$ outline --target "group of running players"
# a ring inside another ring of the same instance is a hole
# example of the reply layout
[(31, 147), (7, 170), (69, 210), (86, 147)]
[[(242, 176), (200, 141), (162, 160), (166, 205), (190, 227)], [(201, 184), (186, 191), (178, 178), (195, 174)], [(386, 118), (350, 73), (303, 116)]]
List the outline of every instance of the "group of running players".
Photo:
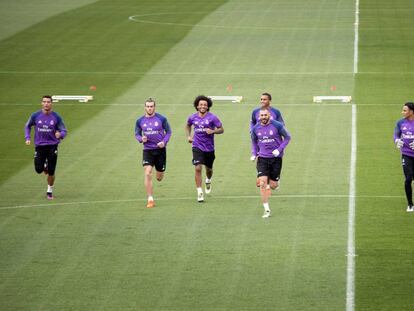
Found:
[[(260, 107), (253, 110), (250, 122), (251, 150), (251, 161), (256, 161), (257, 177), (256, 184), (260, 191), (264, 211), (263, 218), (271, 217), (269, 202), (271, 191), (279, 189), (284, 151), (291, 139), (280, 111), (271, 105), (272, 96), (268, 93), (262, 93), (260, 99)], [(224, 133), (223, 125), (219, 118), (209, 111), (213, 105), (211, 98), (201, 95), (195, 98), (193, 104), (196, 112), (188, 117), (185, 129), (188, 142), (192, 144), (192, 160), (195, 170), (195, 183), (197, 191), (197, 202), (204, 202), (204, 193), (210, 194), (212, 190), (213, 164), (215, 160), (215, 154), (214, 135)], [(46, 195), (47, 199), (54, 199), (53, 190), (59, 143), (68, 134), (61, 116), (52, 110), (53, 103), (52, 96), (42, 96), (42, 109), (32, 114), (25, 126), (25, 133), (26, 145), (31, 145), (31, 128), (35, 127), (34, 142), (35, 146), (34, 165), (37, 173), (45, 173), (47, 177), (47, 188)], [(166, 148), (171, 136), (171, 128), (166, 117), (156, 112), (156, 101), (150, 97), (144, 104), (145, 114), (136, 120), (135, 127), (135, 137), (138, 142), (143, 144), (143, 154), (142, 163), (144, 170), (144, 183), (147, 196), (147, 208), (156, 207), (153, 193), (152, 174), (155, 167), (157, 181), (162, 181), (166, 167)], [(405, 178), (405, 191), (408, 205), (407, 212), (414, 212), (414, 205), (412, 199), (412, 181), (414, 177), (414, 103), (408, 102), (403, 107), (402, 113), (403, 118), (397, 122), (394, 132), (394, 140), (402, 155), (402, 165)], [(202, 169), (204, 165), (206, 175), (203, 192), (202, 184)]]

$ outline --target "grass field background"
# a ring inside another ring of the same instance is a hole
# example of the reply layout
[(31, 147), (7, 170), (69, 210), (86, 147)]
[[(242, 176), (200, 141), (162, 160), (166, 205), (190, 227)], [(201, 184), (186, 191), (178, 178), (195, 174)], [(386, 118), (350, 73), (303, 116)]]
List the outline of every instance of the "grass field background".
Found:
[[(360, 20), (359, 74), (353, 75), (355, 1), (176, 1), (75, 1), (71, 5), (45, 0), (26, 4), (3, 4), (4, 9), (23, 19), (24, 23), (8, 23), (0, 35), (0, 110), (2, 116), (0, 162), (0, 300), (5, 310), (27, 309), (178, 310), (345, 310), (349, 180), (351, 141), (351, 106), (332, 104), (317, 105), (312, 103), (313, 95), (353, 95), (358, 108), (356, 263), (356, 310), (409, 310), (413, 302), (410, 296), (413, 243), (409, 235), (413, 220), (405, 213), (402, 178), (397, 151), (393, 149), (392, 132), (403, 102), (412, 98), (413, 60), (410, 50), (413, 27), (406, 21), (414, 6), (408, 1), (360, 1)], [(255, 167), (249, 160), (249, 117), (263, 90), (274, 94), (274, 105), (280, 108), (293, 138), (284, 159), (281, 190), (270, 199), (274, 217), (264, 222), (255, 181)], [(30, 114), (39, 108), (40, 96), (46, 94), (94, 93), (95, 101), (87, 104), (63, 102), (54, 105), (64, 119), (70, 133), (60, 146), (54, 202), (45, 202), (45, 177), (35, 175), (32, 166), (33, 148), (24, 146), (23, 126)], [(190, 147), (184, 135), (185, 119), (193, 112), (192, 101), (198, 94), (215, 95), (244, 95), (242, 104), (215, 102), (212, 111), (224, 122), (225, 134), (216, 137), (216, 156), (213, 191), (204, 204), (197, 204)], [(173, 129), (165, 180), (155, 186), (156, 209), (146, 210), (140, 148), (133, 136), (134, 121), (143, 113), (143, 101), (150, 96), (157, 98), (157, 111), (167, 116)], [(96, 85), (97, 91), (89, 91), (90, 85)], [(45, 8), (54, 7), (46, 15)]]

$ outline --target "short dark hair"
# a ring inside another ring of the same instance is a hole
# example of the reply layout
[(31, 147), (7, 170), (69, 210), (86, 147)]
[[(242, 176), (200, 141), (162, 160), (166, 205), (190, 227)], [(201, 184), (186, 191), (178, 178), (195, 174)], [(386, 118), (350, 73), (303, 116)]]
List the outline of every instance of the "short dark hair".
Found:
[(46, 95), (42, 96), (42, 99), (47, 98), (51, 100), (53, 102), (52, 96), (50, 95)]
[(146, 99), (144, 103), (144, 107), (147, 102), (151, 102), (154, 103), (154, 107), (156, 106), (156, 102), (155, 99), (154, 99), (150, 97), (151, 98)]
[(408, 102), (403, 105), (405, 106), (411, 110), (412, 111), (414, 111), (414, 103), (412, 102)]
[(196, 97), (193, 103), (194, 106), (196, 110), (198, 110), (197, 108), (200, 101), (202, 100), (207, 102), (208, 103), (208, 107), (207, 110), (208, 112), (213, 105), (213, 104), (212, 99), (204, 95), (200, 95)]
[(272, 97), (270, 93), (265, 92), (260, 95), (264, 96), (263, 95), (268, 97), (270, 101), (271, 99), (272, 101)]

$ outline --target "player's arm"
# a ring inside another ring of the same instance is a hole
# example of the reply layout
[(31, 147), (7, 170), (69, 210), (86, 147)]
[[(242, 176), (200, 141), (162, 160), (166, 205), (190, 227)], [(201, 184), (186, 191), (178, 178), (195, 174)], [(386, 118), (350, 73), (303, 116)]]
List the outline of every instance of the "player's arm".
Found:
[(162, 123), (163, 128), (165, 133), (165, 135), (162, 141), (161, 141), (157, 144), (159, 148), (164, 148), (167, 144), (171, 136), (172, 132), (169, 124), (166, 118), (163, 118)]
[(224, 129), (222, 124), (220, 120), (217, 118), (215, 118), (212, 125), (213, 128), (207, 128), (206, 127), (205, 132), (210, 135), (213, 134), (220, 134), (224, 133)]
[(140, 125), (140, 119), (136, 121), (135, 130), (135, 136), (136, 140), (140, 143), (142, 143), (146, 142), (146, 137), (142, 135), (142, 129)]
[(187, 123), (186, 128), (185, 126), (185, 131), (187, 138), (188, 142), (191, 143), (193, 142), (193, 136), (191, 134), (192, 129), (192, 125)]
[(274, 119), (277, 121), (283, 124), (284, 126), (285, 124), (285, 123), (281, 113), (279, 110), (273, 107), (271, 107), (272, 112), (274, 113), (276, 118)]
[(272, 123), (277, 129), (279, 133), (279, 134), (283, 139), (282, 143), (274, 150), (272, 152), (275, 157), (278, 157), (283, 151), (289, 143), (291, 139), (291, 137), (289, 133), (282, 123), (276, 121), (272, 121)]
[(222, 125), (221, 127), (216, 127), (213, 129), (207, 128), (206, 127), (205, 132), (210, 135), (211, 134), (220, 134), (224, 133), (224, 129)]
[(24, 128), (25, 132), (25, 143), (26, 145), (30, 145), (31, 143), (31, 129), (34, 124), (34, 118), (32, 114), (26, 123)]
[(253, 127), (251, 130), (251, 156), (250, 160), (253, 161), (256, 159), (258, 151), (258, 138), (255, 132)]
[(283, 142), (281, 144), (277, 149), (281, 152), (284, 150), (289, 143), (291, 139), (291, 135), (290, 134), (284, 126), (283, 125), (280, 129), (279, 127), (279, 133), (282, 138), (283, 138)]
[(394, 136), (393, 134), (394, 142), (395, 143), (397, 148), (400, 149), (404, 144), (403, 140), (401, 138), (402, 133), (401, 130), (400, 125), (402, 121), (403, 120), (398, 121), (394, 130)]
[(55, 133), (55, 137), (58, 139), (63, 139), (65, 138), (67, 134), (67, 130), (63, 121), (61, 117), (59, 115), (57, 119), (58, 120), (57, 125), (57, 129)]
[(253, 111), (251, 116), (250, 125), (250, 131), (252, 131), (253, 127), (257, 124), (256, 115), (256, 113), (257, 109), (256, 109), (254, 110)]

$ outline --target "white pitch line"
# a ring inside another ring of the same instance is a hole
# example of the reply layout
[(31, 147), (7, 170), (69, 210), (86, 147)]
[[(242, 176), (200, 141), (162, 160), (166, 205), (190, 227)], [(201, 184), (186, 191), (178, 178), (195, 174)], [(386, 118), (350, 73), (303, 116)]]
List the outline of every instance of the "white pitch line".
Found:
[[(356, 184), (356, 171), (357, 149), (357, 108), (354, 103), (352, 106), (352, 122), (351, 151), (349, 181), (349, 195), (348, 218), (348, 231), (347, 254), (347, 268), (346, 291), (346, 311), (354, 311), (355, 307), (355, 228), (355, 210), (356, 206), (355, 202)], [(354, 77), (358, 72), (358, 55), (359, 33), (359, 0), (355, 0), (354, 43), (354, 48), (353, 71)]]
[(355, 7), (355, 14), (354, 33), (354, 54), (353, 73), (354, 75), (358, 73), (358, 54), (359, 34), (359, 0), (356, 0)]
[[(87, 201), (67, 202), (57, 203), (26, 205), (8, 206), (4, 207), (0, 207), (0, 210), (11, 209), (27, 208), (40, 207), (48, 207), (66, 205), (70, 205), (99, 204), (118, 203), (133, 202), (146, 201), (146, 199), (128, 199), (126, 200), (109, 200)], [(276, 197), (283, 198), (347, 198), (347, 195), (313, 195), (279, 195)], [(248, 196), (215, 196), (208, 199), (249, 199), (253, 198), (257, 199), (261, 197), (258, 195), (252, 195)], [(158, 198), (157, 201), (178, 200), (195, 200), (195, 197), (175, 197), (171, 198)]]
[(175, 75), (200, 75), (201, 72), (203, 76), (204, 75), (256, 75), (260, 76), (275, 75), (333, 75), (335, 74), (340, 75), (350, 75), (354, 72), (320, 72), (316, 71), (312, 72), (293, 72), (289, 71), (271, 72), (239, 72), (231, 71), (233, 72), (221, 71), (200, 72), (186, 71), (179, 72), (163, 71), (153, 71), (143, 72), (135, 71), (137, 72), (119, 71), (14, 71), (10, 71), (0, 71), (0, 74), (16, 74), (40, 75), (42, 74), (47, 75), (60, 74), (77, 75), (75, 74), (84, 75), (90, 74), (103, 75), (168, 75), (168, 76)]
[[(145, 199), (127, 199), (123, 200), (108, 200), (86, 201), (65, 202), (59, 203), (49, 203), (28, 205), (24, 205), (8, 206), (0, 207), (0, 210), (16, 209), (25, 208), (49, 207), (60, 206), (75, 205), (98, 204), (120, 203), (135, 202), (142, 202), (147, 200)], [(275, 198), (304, 198), (329, 199), (336, 198), (341, 199), (345, 199), (356, 198), (356, 196), (351, 196), (348, 194), (339, 194), (335, 195), (329, 194), (325, 195), (315, 194), (291, 195), (288, 194), (284, 195), (276, 195)], [(209, 200), (220, 199), (258, 199), (261, 197), (258, 195), (253, 195), (249, 196), (216, 196), (209, 198)], [(380, 196), (363, 195), (359, 195), (358, 198), (385, 199), (401, 199), (406, 198), (403, 196), (388, 196), (384, 195)], [(158, 198), (157, 201), (195, 200), (194, 197), (175, 197), (173, 198)]]
[(357, 142), (357, 108), (354, 103), (352, 106), (352, 125), (351, 150), (349, 180), (349, 195), (348, 218), (348, 231), (347, 254), (347, 271), (346, 294), (346, 311), (353, 311), (355, 304), (355, 230), (355, 207), (356, 179)]
[[(60, 103), (54, 103), (54, 105), (69, 106), (115, 106), (136, 107), (140, 107), (140, 102), (139, 104), (135, 103), (131, 104), (125, 103), (120, 104), (116, 103), (99, 103), (89, 102), (87, 103), (71, 102)], [(292, 106), (319, 107), (317, 106), (331, 107), (346, 106), (350, 104), (346, 103), (334, 103), (330, 102), (318, 103), (314, 103), (311, 101), (307, 103), (276, 104), (279, 108), (280, 106), (287, 107)], [(230, 101), (223, 105), (219, 105), (215, 106), (216, 108), (223, 107), (228, 107), (233, 109), (235, 105), (238, 105), (250, 107), (255, 107), (260, 105), (249, 100), (250, 103), (246, 103), (242, 101), (241, 103), (231, 103)], [(11, 107), (16, 106), (39, 106), (39, 103), (0, 103), (0, 107), (3, 106), (7, 106)], [(391, 103), (387, 104), (375, 103), (370, 104), (369, 103), (365, 104), (358, 104), (358, 106), (388, 106), (386, 107), (395, 106), (401, 106), (401, 103)], [(180, 106), (192, 106), (192, 103), (179, 103), (169, 104), (157, 103), (157, 106), (169, 107)]]
[[(102, 71), (11, 71), (0, 71), (0, 75), (74, 75), (132, 75), (130, 76), (139, 75), (152, 75), (156, 76), (158, 75), (162, 76), (167, 75), (169, 76), (174, 75), (184, 75), (182, 76), (190, 75), (208, 75), (212, 76), (217, 75), (231, 75), (235, 76), (239, 75), (252, 76), (298, 76), (302, 75), (306, 76), (321, 75), (352, 75), (356, 73), (360, 74), (375, 75), (413, 75), (414, 71), (390, 71), (386, 72), (380, 71), (358, 71), (357, 66), (354, 66), (354, 70), (351, 72), (319, 72), (315, 71), (303, 72), (298, 71), (294, 72), (283, 71), (273, 72), (221, 72), (216, 71), (214, 72), (193, 72), (189, 71), (183, 72), (172, 72), (168, 71), (160, 72), (142, 72), (112, 71), (108, 72)], [(354, 51), (354, 57), (358, 57), (358, 47)]]

